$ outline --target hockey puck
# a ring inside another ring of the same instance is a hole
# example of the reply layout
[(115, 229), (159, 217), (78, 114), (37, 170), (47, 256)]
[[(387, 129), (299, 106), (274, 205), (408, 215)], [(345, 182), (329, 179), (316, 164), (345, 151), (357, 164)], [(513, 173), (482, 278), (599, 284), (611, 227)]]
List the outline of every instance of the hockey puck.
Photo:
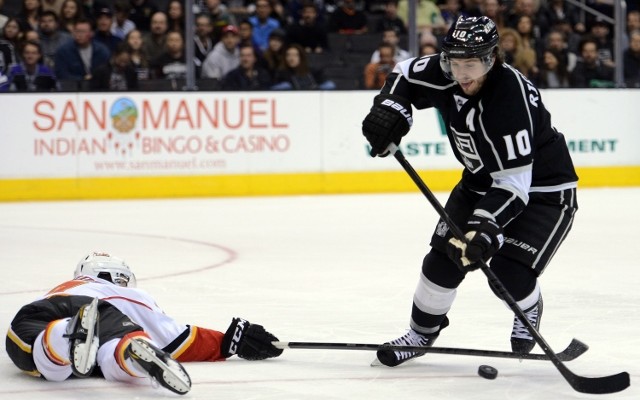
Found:
[(496, 378), (498, 373), (497, 369), (494, 368), (488, 365), (480, 365), (478, 369), (478, 375), (486, 379), (494, 379)]

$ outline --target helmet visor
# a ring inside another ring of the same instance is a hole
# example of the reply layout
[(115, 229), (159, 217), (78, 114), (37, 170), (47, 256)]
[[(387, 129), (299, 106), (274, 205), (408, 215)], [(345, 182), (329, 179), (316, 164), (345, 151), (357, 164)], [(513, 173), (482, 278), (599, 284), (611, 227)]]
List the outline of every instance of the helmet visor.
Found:
[(448, 79), (463, 82), (467, 82), (478, 79), (487, 74), (493, 65), (495, 59), (491, 55), (481, 58), (451, 58), (446, 56), (444, 52), (441, 55), (440, 61), (443, 72)]

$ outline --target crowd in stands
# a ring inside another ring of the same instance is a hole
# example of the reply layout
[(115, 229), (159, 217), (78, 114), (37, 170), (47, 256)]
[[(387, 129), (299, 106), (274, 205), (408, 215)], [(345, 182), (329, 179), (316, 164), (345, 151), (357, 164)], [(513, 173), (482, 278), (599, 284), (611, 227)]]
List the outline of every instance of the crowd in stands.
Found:
[[(198, 86), (204, 90), (292, 90), (379, 89), (395, 64), (413, 56), (407, 51), (409, 0), (195, 0), (193, 32), (185, 32), (185, 1), (129, 0), (0, 0), (0, 92), (21, 91), (74, 91), (181, 90), (190, 65), (194, 65)], [(420, 56), (439, 52), (440, 42), (450, 25), (460, 16), (488, 16), (497, 24), (500, 35), (500, 46), (506, 61), (541, 88), (614, 87), (615, 65), (623, 65), (625, 86), (640, 88), (640, 0), (628, 0), (622, 60), (615, 60), (612, 24), (582, 11), (565, 0), (416, 0), (416, 25)], [(606, 16), (613, 16), (613, 0), (584, 0), (585, 4)], [(194, 54), (186, 54), (186, 41), (193, 41)]]

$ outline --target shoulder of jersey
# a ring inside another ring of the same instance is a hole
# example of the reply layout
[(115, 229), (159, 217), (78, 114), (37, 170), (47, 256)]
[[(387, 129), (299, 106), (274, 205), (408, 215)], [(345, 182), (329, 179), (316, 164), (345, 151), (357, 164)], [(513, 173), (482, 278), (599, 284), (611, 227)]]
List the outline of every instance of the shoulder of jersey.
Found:
[(445, 77), (440, 66), (440, 54), (435, 54), (433, 55), (420, 57), (408, 60), (400, 64), (400, 67), (404, 76), (412, 83), (435, 89), (439, 89), (443, 90), (455, 86), (455, 82), (450, 80)]

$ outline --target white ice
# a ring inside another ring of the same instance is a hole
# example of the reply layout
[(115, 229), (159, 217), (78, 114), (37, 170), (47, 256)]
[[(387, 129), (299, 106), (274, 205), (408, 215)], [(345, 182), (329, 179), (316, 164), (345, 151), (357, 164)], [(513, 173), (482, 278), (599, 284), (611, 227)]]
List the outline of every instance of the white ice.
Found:
[[(139, 286), (154, 294), (161, 306), (178, 320), (224, 331), (234, 315), (262, 324), (283, 341), (380, 343), (398, 337), (407, 329), (413, 293), (424, 253), (438, 216), (420, 193), (380, 195), (349, 195), (114, 201), (0, 203), (1, 326), (5, 330), (18, 309), (57, 284), (71, 277), (77, 261), (89, 250), (105, 250), (124, 257), (135, 270)], [(329, 399), (333, 400), (422, 399), (639, 399), (640, 355), (640, 212), (640, 188), (579, 190), (579, 209), (572, 232), (541, 279), (545, 303), (541, 332), (554, 351), (561, 351), (574, 336), (591, 346), (587, 353), (566, 365), (578, 375), (601, 376), (626, 371), (631, 374), (631, 388), (614, 395), (586, 395), (573, 390), (549, 361), (524, 361), (431, 354), (396, 368), (370, 367), (374, 352), (288, 349), (278, 358), (254, 363), (236, 358), (224, 362), (186, 364), (194, 384), (186, 399)], [(481, 271), (475, 271), (462, 284), (450, 315), (451, 323), (438, 340), (438, 346), (507, 350), (513, 314), (493, 296)], [(162, 388), (109, 383), (99, 378), (52, 383), (27, 376), (14, 367), (3, 349), (0, 353), (0, 399), (140, 399), (177, 398)], [(496, 380), (485, 380), (476, 374), (480, 364), (488, 364), (500, 370)]]

